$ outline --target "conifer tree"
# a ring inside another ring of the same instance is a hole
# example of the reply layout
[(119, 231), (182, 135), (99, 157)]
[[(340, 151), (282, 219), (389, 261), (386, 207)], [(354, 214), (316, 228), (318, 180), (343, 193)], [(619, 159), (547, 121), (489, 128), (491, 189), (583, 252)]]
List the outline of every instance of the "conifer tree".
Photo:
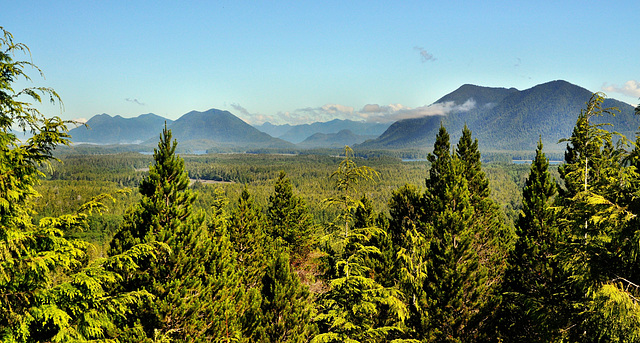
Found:
[(112, 241), (110, 254), (126, 251), (137, 242), (157, 242), (165, 246), (166, 250), (158, 256), (158, 262), (147, 261), (138, 272), (129, 274), (123, 284), (124, 289), (145, 290), (154, 295), (154, 299), (143, 306), (134, 308), (128, 321), (124, 323), (122, 341), (136, 341), (160, 337), (187, 342), (209, 341), (213, 338), (238, 338), (240, 334), (238, 326), (228, 319), (235, 316), (230, 307), (241, 295), (235, 292), (238, 280), (235, 276), (234, 254), (229, 245), (224, 226), (218, 233), (212, 233), (205, 223), (204, 216), (191, 210), (196, 196), (188, 187), (189, 182), (183, 159), (176, 155), (177, 142), (172, 139), (171, 131), (165, 127), (160, 137), (158, 148), (154, 150), (154, 163), (139, 188), (143, 199), (129, 211), (121, 228)]
[(225, 209), (228, 202), (221, 189), (217, 189), (215, 195), (214, 202), (210, 212), (208, 226), (211, 233), (211, 243), (210, 258), (206, 260), (206, 271), (212, 278), (211, 283), (212, 287), (211, 296), (212, 312), (214, 316), (210, 318), (209, 328), (206, 334), (209, 341), (216, 342), (236, 342), (242, 339), (242, 324), (239, 317), (245, 312), (247, 304), (245, 300), (246, 292), (238, 266), (237, 256), (228, 234), (229, 216)]
[(467, 341), (473, 339), (478, 327), (473, 324), (484, 299), (486, 271), (480, 264), (477, 248), (473, 244), (477, 233), (472, 222), (473, 214), (467, 180), (464, 176), (463, 164), (457, 157), (450, 154), (449, 136), (445, 128), (441, 125), (433, 151), (428, 157), (431, 167), (424, 196), (428, 209), (426, 220), (431, 227), (432, 234), (427, 255), (426, 277), (424, 285), (428, 318), (427, 327), (414, 328), (420, 339), (440, 341)]
[(229, 233), (230, 237), (230, 241), (236, 252), (240, 270), (246, 285), (250, 288), (258, 287), (263, 271), (266, 266), (265, 259), (270, 243), (266, 240), (265, 230), (263, 226), (264, 220), (263, 215), (260, 210), (255, 204), (246, 186), (242, 192), (238, 201), (238, 207), (232, 213)]
[(624, 148), (626, 141), (622, 136), (614, 142), (614, 134), (602, 128), (603, 124), (594, 124), (590, 119), (595, 116), (614, 113), (617, 109), (601, 107), (604, 100), (603, 94), (595, 93), (581, 112), (567, 147), (566, 162), (559, 170), (566, 188), (561, 192), (558, 224), (564, 237), (557, 256), (564, 272), (568, 275), (565, 305), (569, 310), (569, 319), (562, 331), (564, 338), (573, 341), (616, 341), (625, 337), (632, 341), (640, 337), (640, 328), (638, 320), (640, 312), (635, 300), (639, 293), (636, 286), (640, 281), (637, 277), (637, 245), (626, 244), (631, 237), (637, 238), (637, 213), (632, 213), (630, 200), (637, 197), (638, 174), (633, 165), (628, 164), (628, 154)]
[(273, 256), (269, 257), (269, 262), (263, 277), (261, 295), (262, 301), (260, 306), (261, 314), (261, 323), (258, 334), (260, 342), (307, 342), (316, 332), (316, 327), (312, 321), (314, 312), (308, 288), (302, 284), (290, 265), (288, 254), (281, 249), (276, 249)]
[[(35, 222), (32, 198), (38, 195), (34, 187), (38, 184), (41, 174), (38, 168), (49, 166), (55, 146), (68, 144), (67, 123), (58, 117), (46, 118), (31, 102), (41, 103), (43, 96), (55, 103), (61, 99), (52, 88), (35, 87), (14, 91), (19, 80), (31, 80), (23, 69), (30, 66), (42, 74), (39, 68), (28, 61), (15, 61), (12, 57), (23, 53), (30, 54), (29, 48), (23, 44), (14, 42), (12, 34), (0, 26), (0, 136), (0, 229), (0, 342), (105, 341), (115, 338), (115, 321), (126, 314), (127, 304), (138, 303), (148, 294), (144, 292), (123, 292), (115, 289), (121, 274), (136, 269), (138, 259), (153, 257), (154, 249), (149, 245), (138, 245), (129, 251), (106, 259), (89, 260), (88, 250), (93, 248), (88, 242), (65, 238), (65, 230), (82, 228), (89, 214), (105, 210), (103, 202), (108, 196), (99, 196), (80, 207), (77, 212), (56, 217), (43, 218)], [(22, 142), (11, 131), (17, 127), (34, 135)]]
[(274, 187), (274, 193), (269, 196), (269, 205), (267, 209), (267, 218), (269, 221), (269, 232), (272, 239), (281, 238), (286, 244), (291, 253), (291, 260), (299, 260), (307, 255), (310, 251), (312, 242), (311, 233), (313, 225), (313, 220), (311, 215), (308, 211), (303, 199), (293, 194), (291, 183), (282, 170)]
[(263, 325), (260, 306), (262, 302), (261, 293), (262, 286), (261, 281), (267, 266), (267, 258), (271, 252), (272, 243), (265, 234), (264, 223), (264, 217), (245, 186), (238, 201), (238, 207), (232, 211), (229, 230), (230, 242), (236, 254), (238, 271), (241, 277), (241, 281), (244, 288), (241, 309), (238, 314), (241, 325), (243, 340), (249, 342), (257, 342), (260, 338), (260, 330)]
[(425, 224), (425, 213), (424, 198), (415, 185), (408, 184), (394, 191), (389, 202), (389, 210), (391, 217), (389, 228), (389, 235), (393, 243), (394, 252), (396, 256), (392, 274), (394, 280), (398, 285), (410, 315), (406, 322), (407, 326), (414, 329), (413, 337), (424, 328), (428, 326), (427, 302), (427, 296), (424, 289), (424, 284), (427, 276), (428, 250), (428, 240), (431, 236), (431, 227)]
[(479, 203), (490, 196), (489, 182), (481, 168), (481, 155), (478, 146), (478, 139), (472, 140), (472, 131), (465, 125), (462, 132), (462, 135), (456, 147), (456, 155), (462, 163), (463, 171), (464, 175), (467, 180), (469, 191), (471, 195), (471, 199), (473, 207), (478, 207)]
[(143, 197), (139, 204), (128, 212), (122, 227), (116, 234), (112, 240), (110, 248), (111, 255), (124, 251), (136, 244), (145, 241), (159, 241), (167, 243), (191, 218), (193, 204), (195, 200), (195, 194), (188, 188), (189, 184), (188, 174), (184, 168), (184, 160), (175, 154), (177, 143), (172, 140), (171, 130), (166, 129), (166, 122), (157, 148), (154, 149), (154, 165), (150, 166), (148, 176), (144, 178), (139, 187), (139, 191)]
[(504, 296), (501, 314), (503, 324), (504, 338), (509, 341), (550, 342), (556, 339), (562, 320), (558, 305), (561, 279), (559, 267), (553, 257), (558, 250), (558, 230), (556, 226), (554, 213), (550, 208), (556, 194), (556, 185), (548, 170), (549, 163), (542, 151), (543, 145), (539, 140), (535, 158), (532, 163), (529, 176), (526, 181), (523, 191), (522, 209), (516, 225), (516, 240), (515, 247), (509, 255), (508, 266), (503, 287)]
[[(472, 231), (474, 231), (473, 245), (478, 254), (479, 263), (486, 273), (486, 284), (491, 285), (484, 290), (484, 302), (481, 311), (485, 319), (478, 319), (482, 323), (488, 323), (488, 317), (492, 317), (497, 309), (499, 298), (495, 292), (497, 292), (505, 272), (508, 252), (512, 247), (514, 236), (513, 229), (506, 224), (505, 217), (499, 206), (490, 196), (489, 182), (482, 168), (481, 157), (477, 139), (473, 140), (471, 130), (465, 125), (460, 139), (456, 147), (455, 155), (462, 165), (462, 173), (467, 182), (470, 195), (470, 203), (473, 208)], [(485, 326), (488, 335), (493, 335), (495, 330), (491, 325)]]
[[(364, 261), (367, 256), (380, 253), (379, 248), (369, 245), (369, 238), (380, 233), (379, 228), (371, 228), (359, 229), (353, 226), (353, 213), (359, 202), (354, 197), (357, 191), (357, 185), (363, 179), (371, 179), (378, 174), (370, 167), (357, 166), (352, 157), (353, 152), (349, 147), (345, 147), (345, 157), (337, 169), (332, 175), (340, 192), (338, 196), (325, 200), (328, 204), (337, 206), (340, 212), (334, 232), (337, 245), (342, 248), (337, 251), (335, 270), (338, 275), (329, 281), (329, 289), (319, 300), (319, 313), (316, 318), (320, 332), (311, 342), (373, 342), (382, 341), (402, 332), (402, 323), (406, 316), (406, 308), (399, 299), (397, 290), (393, 288), (385, 288), (368, 276), (369, 269)], [(396, 319), (393, 323), (386, 322), (380, 326), (380, 314), (383, 309), (388, 309), (390, 315)]]

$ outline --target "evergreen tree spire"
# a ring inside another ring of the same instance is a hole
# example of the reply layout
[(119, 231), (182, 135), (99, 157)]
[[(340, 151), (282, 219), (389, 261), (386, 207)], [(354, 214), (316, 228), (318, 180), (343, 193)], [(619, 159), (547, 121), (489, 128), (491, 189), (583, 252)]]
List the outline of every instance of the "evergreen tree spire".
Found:
[(468, 187), (472, 197), (472, 203), (475, 207), (482, 199), (488, 198), (490, 193), (489, 182), (481, 168), (481, 155), (478, 146), (478, 139), (472, 140), (472, 133), (465, 123), (461, 137), (456, 147), (456, 155), (462, 163), (464, 175), (468, 182)]
[(504, 295), (501, 319), (505, 326), (504, 331), (505, 339), (512, 341), (549, 342), (556, 338), (563, 319), (558, 313), (560, 278), (560, 270), (553, 258), (557, 251), (558, 233), (553, 212), (549, 209), (556, 193), (556, 184), (548, 170), (549, 163), (542, 150), (543, 146), (539, 139), (535, 158), (532, 163), (523, 191), (522, 210), (516, 224), (516, 232), (517, 238), (514, 250), (510, 253), (508, 266), (503, 287)]
[(166, 122), (159, 141), (158, 147), (154, 149), (154, 164), (150, 166), (148, 176), (144, 178), (139, 187), (139, 191), (143, 197), (139, 204), (128, 212), (121, 228), (113, 238), (110, 245), (109, 254), (114, 255), (127, 250), (139, 243), (157, 241), (167, 243), (185, 223), (189, 221), (196, 196), (188, 187), (189, 183), (188, 175), (184, 167), (184, 160), (175, 154), (177, 143), (172, 137), (171, 131), (167, 129)]

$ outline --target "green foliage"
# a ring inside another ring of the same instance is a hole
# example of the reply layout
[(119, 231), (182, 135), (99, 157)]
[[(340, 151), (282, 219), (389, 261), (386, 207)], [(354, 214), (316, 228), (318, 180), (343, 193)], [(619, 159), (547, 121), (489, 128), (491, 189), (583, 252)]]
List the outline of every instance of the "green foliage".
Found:
[[(149, 245), (138, 245), (129, 251), (104, 259), (88, 260), (88, 252), (93, 248), (88, 242), (65, 239), (65, 232), (86, 226), (87, 216), (105, 210), (102, 200), (111, 198), (107, 195), (98, 196), (80, 207), (75, 213), (42, 218), (36, 224), (33, 219), (32, 202), (37, 193), (34, 188), (39, 180), (41, 166), (47, 166), (53, 160), (52, 153), (57, 145), (68, 143), (66, 123), (57, 117), (45, 118), (28, 100), (41, 102), (43, 95), (53, 102), (59, 101), (59, 96), (50, 88), (34, 87), (15, 92), (12, 85), (20, 79), (31, 80), (23, 69), (30, 66), (42, 73), (32, 62), (12, 60), (15, 53), (30, 53), (25, 44), (14, 43), (12, 34), (0, 27), (0, 125), (0, 262), (0, 338), (3, 342), (76, 341), (104, 341), (114, 338), (114, 319), (122, 318), (131, 304), (138, 303), (147, 296), (146, 292), (118, 292), (114, 290), (124, 273), (135, 269), (139, 260), (145, 258), (154, 259), (154, 248)], [(25, 142), (21, 142), (10, 131), (15, 126), (34, 135)]]
[(284, 172), (281, 172), (274, 186), (274, 194), (270, 195), (268, 200), (269, 204), (267, 208), (267, 218), (269, 222), (269, 233), (272, 239), (282, 238), (291, 253), (292, 259), (298, 260), (308, 255), (311, 249), (312, 241), (313, 218), (308, 211), (305, 202), (299, 197), (294, 195), (290, 181)]
[(257, 207), (247, 189), (245, 187), (239, 199), (238, 206), (232, 213), (232, 217), (230, 227), (230, 240), (236, 252), (239, 265), (244, 282), (249, 288), (254, 288), (259, 286), (259, 282), (265, 266), (265, 258), (270, 246), (264, 231), (264, 217), (259, 207)]
[[(315, 319), (318, 324), (320, 332), (311, 342), (380, 342), (402, 332), (401, 324), (406, 319), (406, 308), (399, 298), (399, 292), (392, 287), (386, 289), (369, 276), (370, 264), (366, 262), (369, 256), (381, 254), (380, 249), (370, 244), (371, 238), (380, 235), (385, 235), (383, 231), (376, 227), (359, 228), (351, 225), (354, 213), (361, 204), (355, 197), (360, 180), (372, 179), (379, 174), (371, 168), (357, 165), (351, 158), (352, 150), (345, 146), (345, 157), (332, 176), (335, 180), (339, 195), (325, 200), (326, 204), (337, 206), (341, 212), (338, 217), (336, 229), (330, 231), (329, 238), (334, 239), (337, 249), (329, 250), (330, 260), (334, 263), (328, 292), (322, 294), (318, 304), (319, 312)], [(384, 317), (392, 319), (380, 322), (382, 309), (388, 311)]]
[[(563, 332), (568, 339), (575, 341), (590, 341), (599, 338), (601, 334), (613, 340), (625, 333), (639, 330), (634, 321), (634, 309), (630, 308), (627, 316), (621, 316), (616, 319), (608, 314), (620, 310), (624, 303), (619, 301), (621, 296), (635, 298), (638, 289), (627, 287), (623, 290), (611, 281), (624, 279), (634, 284), (638, 282), (637, 259), (638, 245), (629, 242), (637, 237), (637, 201), (639, 176), (633, 163), (627, 163), (634, 156), (625, 150), (627, 140), (622, 136), (615, 142), (614, 135), (602, 129), (600, 125), (591, 121), (591, 117), (614, 113), (616, 109), (608, 108), (602, 109), (603, 94), (595, 93), (579, 116), (573, 135), (569, 138), (565, 166), (559, 169), (566, 188), (562, 190), (558, 210), (558, 224), (564, 239), (558, 250), (558, 259), (567, 279), (568, 288), (565, 306), (570, 309), (567, 327)], [(589, 323), (601, 323), (607, 332), (595, 332), (589, 329)], [(612, 285), (620, 291), (615, 293)]]
[(269, 258), (269, 263), (262, 279), (261, 326), (258, 334), (260, 342), (306, 342), (316, 333), (316, 327), (312, 322), (314, 311), (312, 300), (307, 287), (301, 284), (299, 279), (291, 267), (287, 253), (277, 249), (274, 255)]
[(427, 213), (424, 221), (430, 231), (426, 237), (430, 241), (427, 253), (426, 279), (423, 287), (426, 295), (426, 311), (429, 317), (428, 326), (421, 328), (416, 328), (416, 332), (424, 332), (425, 338), (440, 341), (459, 341), (464, 338), (469, 339), (477, 328), (471, 324), (481, 305), (481, 295), (485, 292), (483, 280), (486, 272), (481, 268), (478, 249), (473, 244), (476, 233), (472, 222), (473, 214), (468, 183), (464, 175), (463, 163), (455, 156), (450, 156), (449, 135), (441, 125), (434, 147), (434, 153), (428, 156), (432, 164), (424, 196)]
[(167, 248), (159, 254), (157, 263), (146, 261), (139, 270), (129, 274), (122, 285), (124, 289), (146, 290), (155, 297), (141, 306), (132, 308), (132, 315), (120, 323), (124, 341), (136, 341), (153, 338), (195, 342), (240, 338), (241, 333), (239, 321), (235, 317), (239, 311), (236, 304), (243, 296), (242, 290), (237, 288), (240, 279), (235, 262), (235, 256), (226, 232), (226, 221), (220, 205), (225, 200), (219, 199), (212, 212), (220, 217), (205, 225), (203, 216), (193, 212), (192, 207), (196, 196), (188, 187), (189, 182), (182, 158), (175, 154), (177, 143), (171, 139), (171, 130), (164, 129), (154, 156), (154, 163), (149, 169), (149, 174), (138, 187), (143, 199), (126, 214), (124, 223), (112, 242), (110, 254), (128, 250), (138, 242), (159, 242)]
[(531, 166), (531, 170), (523, 191), (522, 209), (516, 225), (516, 244), (509, 256), (509, 264), (503, 285), (503, 296), (500, 317), (503, 327), (503, 337), (508, 341), (527, 340), (533, 342), (549, 342), (556, 338), (562, 324), (562, 320), (559, 295), (562, 291), (561, 271), (554, 256), (558, 248), (559, 235), (554, 214), (551, 208), (556, 193), (556, 185), (548, 170), (549, 164), (542, 150), (542, 142), (539, 141), (536, 156)]
[(161, 136), (158, 148), (154, 150), (154, 164), (149, 169), (149, 175), (143, 179), (139, 187), (139, 191), (142, 196), (140, 203), (135, 207), (129, 210), (122, 228), (114, 237), (111, 243), (110, 254), (116, 254), (126, 250), (139, 242), (156, 240), (167, 243), (171, 239), (167, 235), (174, 235), (190, 217), (195, 196), (188, 188), (189, 182), (184, 166), (184, 161), (175, 154), (177, 143), (171, 140), (171, 131), (165, 128)]

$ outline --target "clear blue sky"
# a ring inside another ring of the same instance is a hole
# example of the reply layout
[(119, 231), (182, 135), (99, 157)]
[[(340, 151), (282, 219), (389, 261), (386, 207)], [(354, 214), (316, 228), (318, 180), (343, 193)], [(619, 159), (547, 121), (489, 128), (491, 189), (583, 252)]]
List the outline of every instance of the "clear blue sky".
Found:
[[(45, 72), (46, 81), (34, 76), (34, 85), (52, 86), (62, 95), (65, 106), (64, 119), (88, 118), (101, 113), (130, 117), (151, 112), (173, 120), (190, 111), (214, 108), (228, 110), (249, 122), (297, 123), (338, 118), (380, 120), (392, 120), (400, 114), (421, 109), (464, 84), (525, 89), (541, 83), (561, 79), (635, 105), (640, 95), (640, 1), (389, 1), (89, 1), (5, 1), (0, 12), (0, 25), (30, 47), (34, 63)], [(47, 113), (59, 114), (57, 107), (45, 106)]]

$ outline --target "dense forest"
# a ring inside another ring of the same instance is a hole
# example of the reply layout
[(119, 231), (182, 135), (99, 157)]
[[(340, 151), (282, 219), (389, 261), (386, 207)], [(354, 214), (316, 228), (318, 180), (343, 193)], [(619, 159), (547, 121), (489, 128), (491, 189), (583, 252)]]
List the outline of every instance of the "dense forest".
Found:
[[(176, 153), (177, 142), (165, 126), (153, 155), (132, 154), (55, 156), (55, 147), (69, 144), (68, 121), (42, 115), (29, 101), (60, 100), (54, 90), (40, 87), (14, 92), (15, 81), (28, 77), (23, 70), (32, 63), (12, 60), (14, 53), (29, 50), (3, 29), (0, 83), (0, 264), (0, 341), (5, 342), (601, 342), (632, 342), (640, 339), (639, 278), (637, 271), (640, 235), (637, 215), (640, 210), (640, 136), (633, 142), (617, 136), (593, 118), (613, 115), (616, 109), (603, 107), (604, 96), (595, 93), (577, 117), (561, 166), (551, 167), (540, 142), (531, 165), (483, 163), (477, 141), (465, 126), (458, 141), (451, 143), (446, 127), (440, 126), (433, 149), (424, 162), (406, 162), (390, 157), (359, 157), (347, 146), (340, 156), (236, 155), (181, 156)], [(11, 131), (15, 126), (34, 134), (22, 143)]]

